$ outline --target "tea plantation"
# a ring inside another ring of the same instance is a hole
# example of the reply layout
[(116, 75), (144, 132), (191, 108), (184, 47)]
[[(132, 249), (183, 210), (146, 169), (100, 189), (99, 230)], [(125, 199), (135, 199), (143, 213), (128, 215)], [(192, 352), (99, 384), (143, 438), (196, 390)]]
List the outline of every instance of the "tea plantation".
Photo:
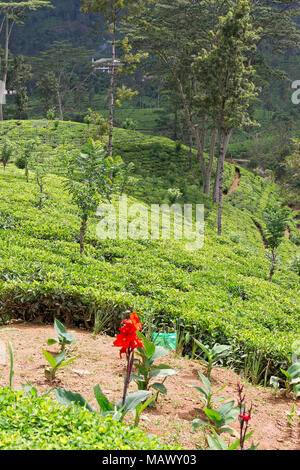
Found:
[[(221, 238), (216, 235), (216, 205), (201, 193), (201, 181), (196, 155), (192, 154), (192, 170), (188, 163), (189, 150), (165, 138), (148, 137), (133, 131), (116, 130), (116, 152), (126, 161), (134, 163), (137, 183), (127, 189), (130, 202), (167, 203), (167, 189), (178, 188), (182, 194), (180, 202), (205, 203), (205, 243), (201, 250), (187, 251), (184, 241), (144, 240), (98, 240), (96, 234), (97, 216), (90, 220), (88, 225), (87, 246), (84, 256), (79, 254), (78, 237), (80, 221), (75, 208), (63, 187), (59, 167), (60, 146), (78, 148), (86, 138), (86, 125), (63, 121), (56, 129), (53, 123), (45, 121), (5, 121), (0, 132), (16, 142), (16, 156), (27, 138), (35, 139), (38, 143), (38, 151), (46, 153), (49, 159), (49, 173), (45, 180), (46, 198), (42, 210), (38, 210), (36, 202), (37, 187), (32, 174), (28, 184), (22, 171), (11, 162), (4, 171), (0, 168), (0, 318), (3, 323), (11, 317), (52, 322), (55, 315), (66, 323), (93, 328), (96, 315), (100, 315), (108, 332), (115, 333), (126, 310), (138, 310), (145, 323), (152, 311), (155, 324), (172, 326), (177, 319), (181, 319), (182, 327), (206, 343), (232, 344), (233, 353), (230, 357), (230, 364), (240, 370), (244, 367), (246, 355), (251, 352), (260, 357), (262, 367), (268, 365), (268, 373), (273, 375), (288, 364), (293, 344), (300, 335), (299, 276), (291, 270), (291, 264), (297, 253), (298, 232), (294, 223), (290, 223), (291, 237), (284, 240), (280, 248), (280, 264), (271, 284), (268, 279), (269, 265), (261, 235), (254, 222), (264, 229), (263, 216), (267, 203), (280, 199), (278, 186), (240, 168), (241, 176), (239, 187), (224, 199), (224, 233)], [(229, 188), (234, 180), (235, 167), (226, 163), (225, 174), (225, 187)]]

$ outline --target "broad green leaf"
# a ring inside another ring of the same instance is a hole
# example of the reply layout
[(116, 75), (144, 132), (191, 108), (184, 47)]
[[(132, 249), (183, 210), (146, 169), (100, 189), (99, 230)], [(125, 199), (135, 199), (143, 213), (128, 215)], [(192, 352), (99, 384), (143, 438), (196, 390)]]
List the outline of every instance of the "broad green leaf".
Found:
[(212, 421), (212, 422), (217, 424), (222, 422), (222, 418), (220, 414), (215, 410), (204, 408), (203, 410), (208, 418)]
[(156, 368), (158, 369), (153, 369), (150, 373), (150, 378), (162, 378), (178, 374), (179, 372), (178, 370), (172, 369), (164, 369)]
[(93, 412), (95, 411), (88, 403), (82, 395), (60, 388), (56, 388), (55, 390), (55, 394), (57, 402), (67, 406), (73, 403), (86, 408), (88, 411)]
[(285, 377), (289, 379), (290, 377), (289, 372), (282, 369), (280, 369), (280, 370)]
[(226, 450), (228, 449), (227, 446), (220, 436), (219, 436), (215, 434), (215, 437), (211, 436), (212, 435), (207, 435), (207, 440), (210, 450)]
[(167, 395), (167, 390), (165, 386), (163, 385), (165, 384), (159, 383), (154, 383), (151, 387), (163, 394), (166, 395)]
[(208, 391), (210, 391), (211, 387), (211, 383), (207, 377), (198, 370), (199, 371), (197, 371), (200, 378), (203, 383)]
[(155, 344), (147, 340), (147, 339), (141, 332), (137, 332), (137, 336), (141, 339), (142, 339), (144, 346), (145, 347), (144, 354), (146, 354), (147, 358), (151, 358), (153, 355), (155, 351)]
[(199, 341), (194, 338), (194, 342), (204, 351), (208, 358), (209, 357), (210, 359), (211, 355), (211, 351), (206, 347)]
[(50, 346), (57, 343), (59, 342), (55, 339), (49, 339), (48, 338), (47, 345)]
[(42, 348), (42, 351), (46, 359), (52, 368), (55, 368), (57, 364), (56, 360), (55, 359), (52, 355), (52, 354)]
[(229, 426), (222, 426), (219, 431), (221, 433), (228, 433), (235, 436), (238, 435), (236, 430)]
[(222, 416), (226, 415), (234, 409), (234, 405), (235, 403), (233, 399), (232, 401), (228, 402), (225, 403), (218, 408), (218, 413)]
[(78, 358), (80, 356), (76, 356), (74, 357), (73, 357), (64, 362), (60, 363), (58, 367), (59, 368), (60, 368), (64, 367), (68, 365)]
[(270, 381), (270, 385), (272, 385), (275, 389), (279, 388), (280, 380), (280, 378), (275, 376), (271, 376)]
[(136, 408), (137, 412), (140, 414), (141, 414), (143, 410), (147, 408), (154, 400), (155, 402), (156, 396), (155, 394), (151, 396), (143, 403), (140, 403)]
[(300, 383), (298, 383), (293, 386), (293, 390), (296, 396), (297, 399), (300, 395)]
[(192, 429), (195, 430), (199, 428), (201, 426), (208, 426), (209, 424), (209, 423), (201, 419), (194, 419), (192, 422)]
[(300, 363), (293, 363), (289, 368), (287, 372), (291, 378), (292, 379), (300, 378)]
[(121, 411), (123, 415), (130, 411), (134, 410), (139, 404), (148, 398), (151, 393), (152, 392), (146, 391), (137, 391), (127, 396), (127, 397), (125, 401), (124, 408), (122, 405), (122, 401), (119, 401), (117, 405), (117, 409)]
[(146, 381), (145, 380), (144, 376), (140, 375), (131, 374), (131, 380), (142, 382)]
[(55, 356), (54, 358), (56, 362), (56, 365), (60, 365), (64, 360), (66, 355), (66, 351), (62, 351), (62, 352)]
[(110, 411), (114, 411), (114, 407), (107, 398), (102, 391), (99, 385), (96, 385), (94, 388), (94, 394), (97, 401), (101, 410), (104, 412)]
[(198, 386), (196, 386), (192, 387), (199, 391), (206, 397), (208, 397), (208, 393), (202, 388)]
[(225, 356), (228, 355), (231, 349), (232, 348), (228, 345), (216, 345), (212, 348), (211, 353), (211, 354), (215, 360), (216, 360)]
[(59, 320), (55, 319), (54, 324), (54, 328), (58, 336), (63, 335), (68, 332), (64, 326)]

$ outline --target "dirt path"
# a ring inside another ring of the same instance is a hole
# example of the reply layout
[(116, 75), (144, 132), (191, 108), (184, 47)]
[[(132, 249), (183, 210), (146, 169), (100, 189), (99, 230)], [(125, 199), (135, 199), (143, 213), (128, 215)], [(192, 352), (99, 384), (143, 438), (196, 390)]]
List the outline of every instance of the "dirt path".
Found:
[[(197, 417), (203, 418), (202, 405), (196, 390), (192, 386), (200, 386), (197, 370), (205, 371), (198, 361), (175, 357), (172, 352), (169, 357), (164, 359), (164, 362), (179, 370), (179, 374), (166, 380), (168, 395), (161, 398), (157, 407), (147, 410), (141, 420), (141, 427), (149, 433), (161, 436), (163, 440), (174, 444), (179, 443), (186, 449), (195, 449), (196, 444), (202, 444), (201, 432), (191, 433), (191, 421)], [(102, 336), (94, 338), (90, 332), (76, 329), (72, 330), (77, 342), (72, 349), (72, 353), (81, 355), (77, 360), (59, 373), (56, 385), (80, 393), (93, 405), (98, 409), (93, 393), (93, 387), (98, 383), (111, 400), (119, 400), (122, 394), (125, 360), (119, 359), (119, 350), (113, 346), (113, 338)], [(260, 444), (259, 449), (300, 449), (299, 428), (296, 423), (292, 427), (287, 422), (286, 413), (290, 411), (293, 404), (300, 409), (293, 397), (274, 396), (272, 391), (246, 384), (245, 389), (248, 403), (253, 403), (253, 417), (249, 426), (254, 430), (254, 442)], [(13, 326), (0, 328), (0, 339), (6, 343), (10, 340), (14, 348), (15, 370), (13, 385), (15, 389), (28, 381), (36, 386), (41, 393), (49, 389), (44, 373), (46, 361), (40, 348), (44, 347), (54, 353), (58, 352), (55, 346), (47, 348), (46, 343), (48, 338), (54, 337), (54, 327), (28, 324), (17, 324)], [(221, 369), (213, 369), (213, 389), (226, 385), (221, 395), (230, 398), (236, 398), (236, 385), (242, 379), (231, 370)], [(8, 385), (9, 375), (9, 363), (0, 366), (0, 387)], [(133, 382), (130, 386), (131, 391), (136, 390)], [(237, 422), (232, 425), (237, 429)]]
[(236, 167), (235, 172), (234, 182), (233, 183), (229, 189), (227, 193), (227, 195), (229, 195), (235, 190), (236, 190), (239, 185), (240, 180), (241, 176), (241, 174), (239, 168)]
[(253, 223), (254, 223), (258, 230), (262, 239), (262, 241), (264, 245), (265, 249), (269, 249), (267, 241), (263, 233), (261, 225), (254, 219), (252, 218)]

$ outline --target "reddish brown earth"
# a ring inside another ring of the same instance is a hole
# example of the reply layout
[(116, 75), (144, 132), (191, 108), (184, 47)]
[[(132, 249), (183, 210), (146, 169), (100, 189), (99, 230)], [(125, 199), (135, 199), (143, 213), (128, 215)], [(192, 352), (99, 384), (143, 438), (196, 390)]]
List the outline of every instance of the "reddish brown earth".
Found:
[[(198, 397), (198, 392), (188, 385), (200, 385), (197, 370), (205, 371), (198, 361), (175, 356), (172, 352), (169, 357), (164, 359), (164, 362), (179, 370), (179, 375), (169, 378), (166, 382), (168, 397), (161, 397), (158, 406), (147, 410), (142, 417), (140, 427), (149, 433), (158, 435), (167, 442), (174, 444), (179, 443), (186, 449), (195, 449), (196, 444), (204, 445), (201, 432), (191, 433), (191, 421), (197, 417), (204, 417), (201, 411), (202, 403)], [(57, 375), (56, 385), (80, 393), (97, 409), (97, 404), (93, 396), (93, 387), (98, 384), (111, 400), (120, 400), (122, 392), (125, 367), (125, 359), (119, 359), (119, 350), (112, 345), (113, 338), (106, 336), (93, 337), (92, 333), (77, 329), (72, 331), (78, 341), (68, 352), (81, 356)], [(248, 404), (253, 403), (252, 419), (249, 428), (254, 430), (253, 441), (259, 444), (259, 449), (282, 450), (300, 449), (299, 426), (295, 417), (293, 426), (289, 425), (286, 416), (294, 403), (299, 414), (300, 406), (293, 397), (275, 396), (271, 390), (252, 386), (246, 382), (245, 387)], [(51, 388), (44, 375), (46, 361), (41, 351), (42, 347), (54, 353), (59, 352), (55, 346), (46, 347), (47, 339), (55, 336), (53, 327), (18, 323), (10, 326), (0, 328), (0, 339), (6, 343), (11, 342), (14, 350), (15, 370), (13, 381), (14, 389), (28, 382), (36, 386), (41, 393)], [(236, 387), (241, 378), (231, 370), (218, 368), (213, 370), (213, 385), (215, 390), (226, 383), (226, 387), (220, 395), (236, 399)], [(0, 365), (0, 387), (7, 386), (9, 379), (9, 364)], [(131, 392), (137, 388), (133, 382), (130, 387)], [(238, 428), (238, 423), (234, 423), (233, 427)]]
[(236, 168), (234, 180), (230, 188), (229, 189), (227, 194), (229, 195), (238, 188), (241, 176), (240, 171), (237, 169)]

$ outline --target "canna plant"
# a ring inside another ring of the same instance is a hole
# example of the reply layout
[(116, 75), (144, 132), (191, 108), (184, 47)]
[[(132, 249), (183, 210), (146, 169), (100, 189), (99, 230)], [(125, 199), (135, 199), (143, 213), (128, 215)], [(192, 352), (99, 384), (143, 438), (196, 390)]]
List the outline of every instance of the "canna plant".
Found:
[[(155, 399), (148, 390), (140, 390), (128, 395), (128, 387), (132, 378), (132, 371), (134, 363), (134, 353), (137, 348), (146, 349), (146, 347), (143, 343), (143, 338), (138, 337), (138, 332), (143, 328), (136, 313), (131, 313), (129, 318), (124, 320), (114, 343), (114, 347), (120, 347), (120, 359), (124, 353), (126, 356), (127, 366), (124, 381), (124, 386), (122, 399), (116, 403), (111, 403), (102, 391), (98, 384), (94, 389), (94, 394), (100, 408), (100, 414), (104, 416), (110, 416), (116, 420), (122, 421), (128, 412), (131, 411), (135, 413), (135, 425), (138, 425), (141, 412)], [(69, 404), (73, 402), (85, 407), (93, 412), (93, 409), (81, 395), (62, 389), (56, 389), (56, 398), (60, 403)]]
[(215, 391), (212, 391), (211, 387), (211, 383), (209, 379), (198, 370), (199, 371), (197, 371), (201, 381), (202, 381), (203, 385), (202, 387), (196, 386), (191, 386), (200, 392), (201, 393), (200, 398), (200, 399), (204, 404), (205, 407), (209, 409), (213, 408), (214, 404), (222, 401), (226, 398), (222, 397), (213, 398), (217, 393), (224, 389), (226, 385), (220, 388)]
[[(133, 375), (132, 379), (136, 381), (139, 390), (148, 390), (152, 387), (156, 392), (156, 401), (160, 393), (167, 395), (167, 390), (164, 383), (168, 377), (178, 374), (179, 371), (171, 368), (168, 365), (164, 364), (155, 365), (154, 362), (168, 355), (170, 351), (162, 346), (158, 346), (147, 340), (145, 336), (138, 331), (137, 335), (143, 341), (144, 348), (138, 347), (137, 352), (139, 359), (134, 362), (137, 369), (137, 375)], [(162, 381), (156, 382), (157, 379), (162, 379)]]
[(285, 377), (284, 379), (274, 376), (270, 377), (270, 384), (274, 387), (275, 393), (279, 388), (281, 382), (283, 383), (285, 390), (287, 396), (291, 391), (293, 391), (297, 399), (300, 395), (300, 362), (295, 362), (286, 370), (280, 369), (282, 373)]
[(296, 414), (295, 405), (294, 403), (291, 408), (291, 410), (286, 413), (287, 419), (289, 425), (292, 426), (294, 425), (294, 419)]
[(195, 343), (200, 347), (205, 354), (207, 359), (203, 361), (206, 365), (207, 369), (206, 373), (209, 380), (211, 377), (211, 373), (213, 365), (215, 365), (221, 359), (225, 357), (230, 353), (231, 347), (228, 345), (223, 345), (215, 344), (212, 349), (204, 345), (199, 341), (194, 338)]
[(252, 403), (247, 413), (246, 404), (246, 398), (244, 393), (244, 385), (238, 384), (237, 383), (238, 403), (239, 413), (238, 417), (240, 426), (240, 436), (239, 441), (240, 449), (244, 451), (244, 446), (246, 439), (248, 435), (248, 429), (249, 423), (252, 418), (251, 416), (252, 410)]
[(52, 338), (47, 340), (47, 345), (50, 346), (54, 344), (59, 344), (61, 348), (61, 352), (65, 351), (65, 349), (66, 345), (70, 345), (76, 343), (76, 340), (73, 334), (67, 332), (66, 328), (64, 326), (59, 320), (55, 319), (54, 324), (54, 328), (57, 334), (57, 338), (53, 339)]
[(237, 432), (231, 427), (227, 425), (234, 421), (238, 418), (239, 414), (239, 408), (235, 406), (234, 399), (221, 405), (217, 410), (213, 409), (205, 408), (203, 410), (205, 414), (209, 421), (207, 421), (200, 419), (194, 419), (192, 423), (192, 429), (195, 430), (201, 426), (210, 427), (208, 428), (212, 429), (219, 435), (222, 433), (229, 433), (234, 435)]
[[(100, 408), (99, 411), (100, 415), (106, 417), (110, 416), (114, 420), (122, 422), (129, 411), (135, 413), (135, 424), (137, 427), (141, 412), (150, 404), (149, 397), (152, 393), (145, 391), (138, 391), (128, 395), (123, 404), (123, 399), (116, 403), (110, 402), (109, 400), (102, 391), (99, 385), (94, 386), (94, 395)], [(73, 403), (86, 408), (89, 412), (96, 412), (93, 408), (82, 395), (60, 388), (55, 388), (55, 394), (57, 402), (68, 406)], [(152, 402), (153, 397), (150, 397)]]
[[(219, 436), (212, 428), (212, 434), (208, 434), (206, 437), (207, 443), (210, 451), (211, 450), (236, 450), (240, 445), (240, 441), (239, 439), (233, 443), (229, 445), (225, 443), (221, 436)], [(249, 439), (252, 435), (254, 431), (252, 431), (246, 435), (244, 439), (244, 442)], [(247, 450), (256, 450), (258, 446), (252, 443), (249, 449)]]
[(66, 360), (65, 359), (66, 355), (66, 351), (62, 351), (59, 355), (54, 356), (50, 353), (42, 348), (42, 351), (44, 355), (50, 366), (45, 369), (45, 375), (47, 379), (51, 382), (55, 381), (57, 371), (62, 368), (72, 363), (78, 356), (70, 358)]

